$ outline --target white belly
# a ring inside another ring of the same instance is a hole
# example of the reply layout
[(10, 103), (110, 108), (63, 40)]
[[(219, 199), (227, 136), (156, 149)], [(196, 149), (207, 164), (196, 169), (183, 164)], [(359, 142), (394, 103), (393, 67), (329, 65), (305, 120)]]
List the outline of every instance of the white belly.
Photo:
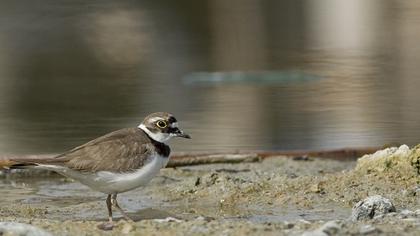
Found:
[(152, 157), (150, 162), (141, 168), (135, 171), (128, 173), (117, 173), (106, 171), (100, 171), (96, 173), (82, 173), (66, 168), (59, 167), (55, 166), (40, 165), (39, 167), (56, 171), (61, 174), (74, 179), (91, 188), (98, 191), (108, 194), (120, 193), (128, 191), (147, 184), (154, 176), (158, 174), (160, 169), (166, 166), (169, 159), (170, 158), (157, 155)]

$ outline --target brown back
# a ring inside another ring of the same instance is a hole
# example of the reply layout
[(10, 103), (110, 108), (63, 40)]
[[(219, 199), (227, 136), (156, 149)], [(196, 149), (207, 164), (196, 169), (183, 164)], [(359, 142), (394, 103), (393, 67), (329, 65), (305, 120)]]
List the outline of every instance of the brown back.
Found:
[(70, 169), (89, 172), (105, 171), (118, 172), (129, 172), (140, 168), (146, 164), (149, 160), (151, 155), (158, 154), (169, 158), (170, 149), (168, 145), (154, 141), (142, 130), (138, 128), (127, 128), (112, 132), (91, 141), (53, 158), (33, 160), (33, 163), (44, 164), (50, 164), (68, 167)]

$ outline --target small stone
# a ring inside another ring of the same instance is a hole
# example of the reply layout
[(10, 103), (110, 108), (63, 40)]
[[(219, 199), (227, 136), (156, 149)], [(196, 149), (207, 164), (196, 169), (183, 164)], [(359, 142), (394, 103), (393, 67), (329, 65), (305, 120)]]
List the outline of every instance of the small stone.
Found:
[(168, 222), (182, 222), (182, 221), (173, 217), (168, 217), (164, 219), (155, 219), (154, 221), (161, 223)]
[(415, 187), (413, 191), (414, 191), (414, 195), (416, 196), (420, 196), (420, 186), (416, 186), (418, 187)]
[(319, 228), (313, 231), (308, 231), (303, 233), (302, 236), (329, 236), (336, 235), (339, 231), (341, 228), (341, 227), (337, 221), (329, 221), (327, 222)]
[(293, 223), (289, 222), (285, 222), (285, 226), (287, 229), (291, 229), (296, 225)]
[(373, 233), (378, 231), (374, 226), (370, 225), (362, 225), (359, 230), (359, 233), (364, 235)]
[(396, 212), (393, 212), (385, 214), (389, 217), (394, 217), (398, 215)]
[(52, 236), (50, 233), (34, 226), (28, 224), (11, 222), (0, 222), (0, 235), (15, 235), (36, 236)]
[(406, 216), (411, 216), (415, 214), (414, 212), (407, 209), (405, 209), (401, 211), (400, 214)]
[(352, 212), (351, 219), (354, 221), (370, 219), (372, 219), (377, 216), (382, 214), (386, 214), (391, 212), (395, 212), (396, 210), (394, 206), (390, 200), (383, 197), (379, 195), (375, 195), (367, 198), (363, 200), (356, 203), (352, 210)]
[(128, 234), (133, 231), (135, 227), (133, 225), (129, 223), (125, 223), (122, 228), (121, 233), (124, 234)]
[(201, 178), (199, 177), (197, 177), (194, 183), (194, 186), (196, 186), (200, 185), (201, 181)]
[(314, 184), (309, 188), (310, 192), (317, 193), (323, 193), (324, 191), (324, 186), (325, 182), (322, 182), (321, 180), (321, 182)]
[(329, 235), (321, 231), (316, 230), (314, 231), (308, 231), (303, 233), (302, 236), (329, 236)]
[[(376, 215), (372, 218), (375, 220), (381, 219), (385, 218), (385, 214), (379, 214), (377, 215)], [(389, 214), (388, 215), (389, 217)]]
[(406, 222), (411, 222), (409, 223), (413, 222), (417, 222), (418, 220), (418, 219), (412, 217), (406, 218), (402, 219), (402, 221)]
[(306, 224), (311, 224), (311, 222), (303, 219), (301, 219), (297, 222), (301, 223)]
[(113, 230), (114, 226), (115, 227), (114, 223), (110, 222), (106, 222), (102, 223), (98, 225), (97, 224), (97, 228), (101, 230), (108, 231)]
[(195, 181), (195, 186), (198, 186), (203, 184), (207, 187), (209, 187), (216, 184), (218, 182), (220, 182), (220, 177), (218, 173), (217, 172), (213, 172), (208, 174), (207, 174), (203, 176)]
[(203, 216), (199, 216), (195, 219), (199, 221), (204, 221), (209, 222), (215, 220), (215, 218), (213, 217)]
[(197, 219), (195, 220), (201, 221), (205, 221), (205, 218), (203, 216), (199, 216), (195, 218)]
[(309, 190), (314, 193), (316, 193), (320, 192), (319, 184), (314, 184), (312, 185), (311, 185)]
[(304, 156), (296, 156), (292, 158), (292, 160), (297, 161), (310, 161), (314, 160), (310, 158), (306, 155), (302, 155)]
[(337, 233), (341, 228), (341, 227), (337, 221), (328, 221), (322, 226), (321, 226), (320, 230), (328, 235), (333, 235), (337, 234)]

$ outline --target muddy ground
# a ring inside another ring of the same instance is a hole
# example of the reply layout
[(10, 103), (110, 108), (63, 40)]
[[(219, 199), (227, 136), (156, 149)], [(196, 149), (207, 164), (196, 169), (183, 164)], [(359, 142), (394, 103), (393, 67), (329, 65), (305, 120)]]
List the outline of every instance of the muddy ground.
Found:
[[(51, 173), (22, 171), (10, 173), (2, 173), (0, 179), (0, 222), (18, 222), (31, 224), (55, 235), (116, 235), (127, 234), (150, 235), (295, 235), (319, 233), (325, 223), (335, 225), (332, 229), (324, 230), (324, 235), (420, 235), (420, 174), (419, 150), (415, 148), (402, 154), (395, 150), (365, 158), (359, 161), (341, 161), (319, 158), (294, 158), (279, 156), (252, 163), (202, 165), (165, 169), (146, 187), (118, 195), (120, 204), (136, 222), (130, 223), (118, 218), (116, 227), (111, 231), (100, 231), (96, 226), (107, 219), (107, 213), (105, 205), (105, 195), (93, 191), (71, 180)], [(373, 219), (354, 222), (350, 220), (353, 205), (364, 198), (375, 195), (381, 195), (391, 200), (396, 209), (396, 213), (377, 216)]]

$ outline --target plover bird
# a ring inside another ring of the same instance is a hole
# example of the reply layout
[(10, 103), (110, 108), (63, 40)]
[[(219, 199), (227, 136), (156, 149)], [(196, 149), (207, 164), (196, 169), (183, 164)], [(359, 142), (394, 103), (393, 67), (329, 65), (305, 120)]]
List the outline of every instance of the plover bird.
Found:
[(148, 115), (138, 127), (118, 130), (107, 134), (86, 143), (60, 155), (50, 158), (43, 159), (7, 160), (7, 165), (3, 164), (3, 168), (34, 168), (54, 171), (60, 174), (78, 181), (94, 190), (107, 194), (106, 204), (108, 209), (109, 221), (98, 226), (103, 229), (112, 229), (113, 225), (112, 216), (112, 207), (115, 207), (127, 220), (131, 220), (126, 213), (122, 210), (117, 201), (117, 194), (125, 192), (147, 184), (159, 171), (160, 169), (165, 167), (169, 159), (170, 149), (167, 143), (172, 137), (190, 138), (190, 136), (179, 129), (177, 121), (173, 115), (165, 112), (159, 112)]

